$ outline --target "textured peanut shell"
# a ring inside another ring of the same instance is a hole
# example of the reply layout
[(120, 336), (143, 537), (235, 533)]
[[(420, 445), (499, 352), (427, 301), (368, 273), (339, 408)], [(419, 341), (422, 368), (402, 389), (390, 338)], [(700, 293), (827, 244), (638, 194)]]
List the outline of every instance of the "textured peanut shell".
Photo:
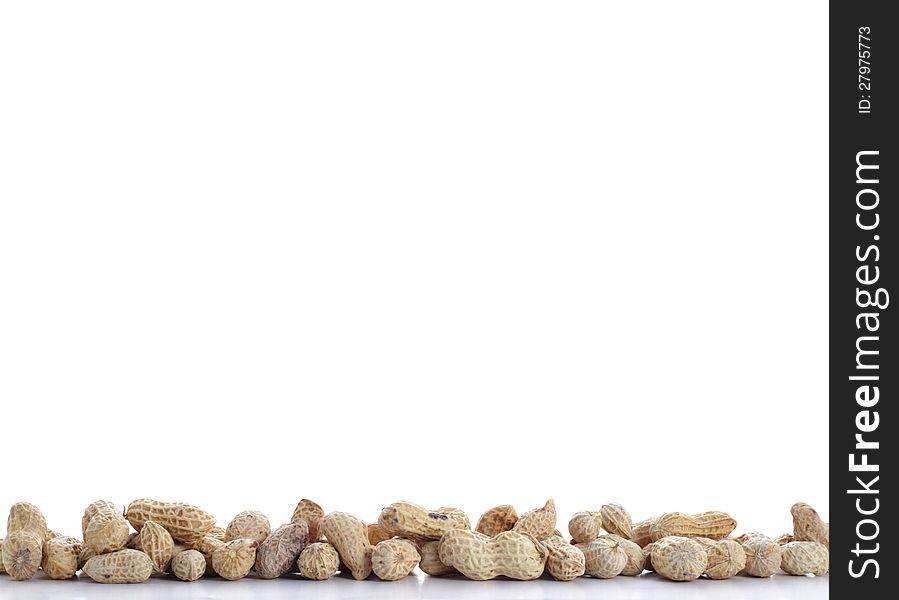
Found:
[(504, 504), (492, 508), (484, 512), (480, 517), (476, 526), (476, 531), (485, 535), (492, 537), (504, 531), (508, 531), (512, 529), (519, 518), (517, 513), (512, 505)]
[(553, 536), (541, 542), (547, 551), (547, 558), (544, 570), (554, 579), (561, 581), (570, 581), (585, 574), (586, 567), (584, 553), (575, 546), (564, 541), (561, 536)]
[(760, 537), (752, 537), (742, 544), (746, 557), (746, 565), (743, 573), (751, 576), (760, 577), (769, 577), (775, 574), (780, 570), (782, 554), (781, 546), (772, 540)]
[(224, 545), (225, 542), (218, 538), (211, 535), (207, 535), (193, 543), (189, 544), (190, 547), (199, 551), (206, 558), (206, 575), (211, 576), (217, 575), (212, 566), (212, 555), (214, 551)]
[(652, 542), (643, 547), (642, 550), (644, 561), (643, 566), (644, 570), (655, 571), (652, 565), (651, 556), (652, 550), (656, 547), (657, 542)]
[(307, 579), (316, 580), (324, 580), (328, 579), (337, 573), (339, 566), (339, 556), (337, 551), (330, 543), (324, 542), (317, 542), (308, 545), (301, 553), (297, 563), (297, 567), (301, 575)]
[(78, 569), (78, 558), (82, 548), (82, 542), (74, 537), (64, 536), (57, 536), (45, 542), (43, 546), (41, 568), (47, 577), (58, 580), (70, 579), (75, 576)]
[(463, 529), (467, 530), (471, 528), (470, 522), (466, 514), (460, 509), (444, 507), (433, 510), (429, 510), (411, 502), (401, 501), (393, 503), (381, 511), (378, 520), (378, 524), (384, 532), (392, 536), (402, 537), (420, 541), (437, 540), (448, 531), (456, 529)]
[(85, 510), (82, 519), (82, 536), (85, 536), (88, 526), (92, 518), (100, 514), (117, 515), (115, 514), (122, 515), (121, 509), (117, 505), (110, 501), (104, 500), (97, 500), (89, 505)]
[(745, 552), (741, 544), (734, 540), (712, 540), (708, 538), (693, 538), (703, 545), (707, 556), (704, 574), (711, 579), (720, 580), (735, 576), (745, 568), (746, 558)]
[(793, 534), (783, 534), (779, 536), (773, 540), (780, 545), (784, 545), (790, 542), (797, 541)]
[(793, 534), (796, 541), (808, 541), (817, 542), (823, 544), (829, 548), (829, 526), (822, 521), (816, 510), (806, 503), (795, 503), (791, 508), (791, 512), (793, 519)]
[(33, 504), (26, 502), (16, 502), (10, 509), (7, 524), (7, 535), (15, 532), (24, 531), (28, 531), (37, 535), (43, 542), (46, 538), (48, 530), (45, 517), (41, 511)]
[(98, 554), (104, 554), (125, 548), (128, 542), (130, 533), (129, 524), (121, 514), (101, 512), (90, 519), (84, 534), (84, 544)]
[(590, 542), (576, 545), (585, 555), (585, 573), (592, 577), (606, 579), (614, 577), (620, 574), (627, 564), (628, 558), (626, 553), (616, 541), (606, 537), (601, 537)]
[(643, 548), (652, 543), (650, 532), (651, 528), (657, 517), (646, 519), (634, 524), (632, 528), (632, 535), (631, 540)]
[(226, 542), (212, 553), (211, 559), (213, 569), (218, 575), (227, 580), (237, 580), (245, 577), (255, 565), (257, 542), (251, 539), (237, 539)]
[(19, 529), (9, 533), (5, 539), (2, 548), (2, 563), (7, 574), (14, 579), (20, 581), (31, 579), (41, 566), (43, 540), (36, 531)]
[(692, 539), (679, 536), (670, 536), (658, 541), (652, 551), (651, 556), (653, 568), (660, 575), (673, 581), (690, 581), (699, 578), (705, 570), (707, 557), (703, 545)]
[(257, 550), (255, 570), (258, 577), (265, 579), (273, 579), (281, 576), (290, 571), (296, 563), (300, 554), (307, 544), (308, 536), (308, 528), (305, 520), (299, 520), (281, 526), (260, 544)]
[(627, 556), (627, 561), (625, 566), (619, 575), (626, 576), (635, 576), (641, 574), (644, 569), (644, 558), (642, 548), (634, 542), (615, 534), (608, 534), (602, 537), (610, 539), (618, 544)]
[(439, 558), (439, 549), (440, 541), (429, 541), (420, 545), (419, 552), (421, 557), (419, 568), (425, 573), (430, 576), (443, 576), (458, 573), (455, 568), (445, 565)]
[(196, 550), (188, 549), (175, 554), (171, 562), (171, 571), (174, 576), (183, 581), (189, 582), (198, 580), (204, 575), (207, 568), (207, 561), (203, 554)]
[(568, 530), (574, 543), (586, 543), (594, 540), (600, 536), (602, 525), (602, 519), (600, 511), (581, 511), (574, 514), (571, 518), (568, 524)]
[(667, 536), (690, 537), (704, 537), (717, 540), (727, 537), (736, 527), (736, 521), (725, 513), (718, 511), (710, 511), (690, 516), (677, 512), (666, 513), (657, 518), (650, 527), (650, 539), (655, 542)]
[(137, 547), (142, 551), (147, 554), (154, 566), (154, 571), (158, 573), (162, 573), (166, 571), (173, 556), (174, 552), (174, 543), (173, 539), (167, 530), (159, 524), (152, 521), (147, 521), (142, 527), (138, 536)]
[(781, 569), (788, 574), (796, 576), (811, 574), (818, 576), (824, 576), (829, 571), (829, 550), (825, 545), (818, 542), (793, 541), (782, 545)]
[(3, 540), (4, 539), (0, 538), (0, 574), (6, 574), (5, 568), (3, 567), (2, 554)]
[(96, 582), (103, 583), (140, 583), (146, 581), (153, 572), (153, 563), (145, 553), (137, 550), (124, 549), (107, 554), (97, 555), (88, 560), (83, 567), (83, 572)]
[(633, 528), (631, 516), (628, 512), (622, 505), (614, 503), (610, 503), (602, 506), (600, 512), (603, 526), (607, 532), (617, 535), (630, 540), (633, 536)]
[(477, 532), (460, 529), (455, 529), (448, 532), (441, 538), (438, 550), (438, 557), (443, 564), (453, 567), (469, 579), (478, 580), (488, 580), (500, 576), (504, 576), (520, 580), (530, 580), (538, 578), (543, 572), (548, 553), (545, 547), (532, 536), (515, 531), (502, 532), (492, 539)]
[(409, 575), (419, 563), (421, 559), (417, 546), (411, 541), (400, 538), (391, 538), (380, 542), (373, 548), (372, 557), (372, 569), (376, 576), (385, 581), (394, 581)]
[(78, 559), (78, 570), (81, 570), (89, 559), (97, 555), (95, 551), (87, 547), (82, 544), (82, 548), (79, 554)]
[(382, 527), (379, 524), (375, 523), (367, 525), (367, 536), (371, 545), (375, 546), (382, 541), (389, 539), (391, 539), (391, 535), (384, 531)]
[(271, 534), (271, 527), (269, 519), (259, 511), (249, 510), (242, 512), (235, 516), (226, 528), (225, 533), (225, 541), (227, 542), (238, 539), (251, 539), (260, 544)]
[(338, 552), (340, 558), (349, 570), (354, 578), (358, 580), (365, 580), (371, 573), (371, 561), (372, 547), (369, 542), (365, 523), (350, 514), (342, 512), (333, 512), (326, 515), (321, 521), (322, 533)]
[(557, 514), (553, 498), (549, 499), (543, 507), (525, 512), (518, 520), (511, 530), (520, 533), (530, 535), (538, 540), (544, 540), (554, 535), (556, 531)]
[(203, 510), (187, 504), (163, 502), (149, 499), (140, 499), (132, 502), (127, 508), (125, 516), (135, 530), (140, 531), (146, 521), (153, 521), (163, 526), (171, 535), (174, 540), (189, 543), (194, 542), (204, 537), (211, 531), (215, 524), (215, 520), (213, 516)]
[(291, 520), (293, 522), (302, 519), (307, 523), (309, 543), (322, 541), (321, 521), (325, 514), (321, 506), (309, 499), (302, 499), (295, 508)]
[(746, 532), (740, 535), (733, 538), (738, 543), (742, 544), (751, 539), (755, 538), (759, 538), (767, 540), (771, 540), (769, 536), (763, 533), (759, 532), (752, 531), (750, 532)]

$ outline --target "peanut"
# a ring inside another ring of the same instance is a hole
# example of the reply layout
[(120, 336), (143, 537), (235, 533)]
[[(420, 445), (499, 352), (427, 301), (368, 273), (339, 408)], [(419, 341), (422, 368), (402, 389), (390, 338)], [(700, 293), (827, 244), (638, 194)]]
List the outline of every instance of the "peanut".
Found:
[(829, 550), (823, 543), (815, 542), (793, 541), (782, 545), (782, 552), (781, 569), (788, 574), (799, 576), (809, 574), (824, 576), (829, 571)]
[(45, 542), (43, 546), (41, 567), (47, 577), (58, 580), (69, 579), (75, 576), (78, 569), (78, 557), (82, 548), (82, 542), (73, 537), (63, 536), (57, 536)]
[(599, 537), (602, 526), (602, 520), (601, 513), (597, 511), (582, 511), (574, 514), (570, 520), (568, 526), (568, 530), (572, 538), (573, 543), (586, 543), (594, 540)]
[(704, 537), (712, 539), (721, 539), (730, 534), (736, 528), (736, 521), (725, 513), (718, 511), (711, 511), (690, 516), (677, 512), (666, 513), (657, 518), (650, 528), (650, 537), (653, 542), (668, 536), (691, 537)]
[(123, 549), (111, 553), (94, 556), (87, 561), (83, 568), (83, 572), (96, 582), (103, 583), (140, 583), (146, 581), (152, 573), (154, 566), (149, 557), (141, 551), (129, 549)]
[(627, 565), (628, 555), (614, 539), (600, 537), (590, 542), (576, 545), (585, 555), (585, 573), (591, 577), (605, 579), (611, 578), (620, 574)]
[(791, 508), (791, 512), (793, 519), (794, 536), (796, 541), (808, 541), (817, 542), (823, 544), (829, 548), (829, 527), (821, 519), (817, 512), (808, 504), (802, 502), (794, 504)]
[(630, 514), (622, 505), (614, 503), (610, 503), (602, 506), (600, 512), (603, 526), (608, 533), (615, 534), (629, 540), (633, 537), (632, 520)]
[(22, 531), (30, 531), (39, 537), (42, 542), (45, 541), (48, 531), (46, 520), (42, 512), (34, 505), (27, 502), (18, 502), (10, 508), (7, 524), (7, 533)]
[(402, 537), (419, 541), (438, 540), (446, 532), (456, 529), (470, 529), (470, 521), (464, 512), (455, 508), (439, 508), (432, 511), (410, 502), (400, 501), (392, 504), (382, 510), (378, 520), (378, 524), (384, 532), (392, 536)]
[(561, 536), (552, 536), (541, 542), (547, 552), (547, 558), (545, 568), (546, 572), (553, 578), (559, 581), (570, 581), (585, 574), (585, 558), (583, 552), (575, 546), (564, 541)]
[(642, 550), (644, 561), (643, 566), (644, 570), (654, 571), (651, 560), (651, 553), (653, 549), (654, 549), (658, 542), (651, 542), (641, 549)]
[(673, 581), (689, 581), (697, 579), (705, 571), (707, 556), (702, 544), (690, 538), (679, 536), (668, 536), (657, 542), (651, 553), (653, 568), (658, 574)]
[(514, 530), (503, 532), (492, 538), (476, 532), (460, 529), (453, 529), (442, 536), (438, 550), (438, 557), (443, 564), (453, 567), (471, 580), (486, 580), (501, 576), (522, 580), (530, 580), (538, 578), (543, 572), (548, 553), (545, 547), (533, 537)]
[(0, 538), (0, 574), (5, 574), (6, 572), (4, 566), (3, 568), (2, 554), (3, 540), (4, 539)]
[(140, 531), (146, 521), (153, 521), (163, 526), (171, 535), (173, 539), (190, 544), (197, 541), (207, 535), (215, 525), (215, 518), (208, 513), (188, 504), (162, 502), (149, 499), (140, 499), (132, 502), (126, 510), (125, 517), (134, 529)]
[(775, 542), (782, 546), (790, 542), (797, 541), (793, 534), (783, 534), (774, 539)]
[(321, 525), (322, 532), (336, 549), (341, 559), (356, 580), (364, 580), (370, 575), (372, 567), (371, 562), (372, 547), (368, 539), (366, 525), (359, 519), (347, 513), (339, 512), (328, 513), (322, 520)]
[(246, 576), (255, 564), (257, 543), (254, 539), (236, 539), (224, 543), (222, 546), (212, 552), (212, 567), (217, 574), (227, 580), (237, 580)]
[(419, 563), (421, 559), (417, 546), (411, 541), (400, 538), (392, 538), (379, 542), (374, 548), (372, 554), (372, 571), (381, 579), (387, 581), (394, 581), (409, 575)]
[(121, 514), (101, 512), (92, 517), (84, 533), (84, 544), (98, 554), (104, 554), (125, 548), (129, 539), (130, 529), (128, 523)]
[(763, 533), (759, 532), (751, 531), (753, 532), (746, 532), (732, 539), (738, 543), (742, 544), (750, 539), (757, 538), (761, 538), (766, 540), (770, 540), (769, 536)]
[(419, 548), (421, 559), (419, 567), (422, 571), (430, 576), (443, 576), (459, 572), (454, 568), (446, 565), (439, 560), (439, 549), (440, 541), (429, 541), (422, 544)]
[(271, 527), (269, 519), (259, 511), (248, 510), (250, 511), (244, 511), (235, 516), (226, 528), (225, 533), (225, 541), (227, 542), (238, 539), (251, 539), (260, 544), (271, 534)]
[(639, 522), (633, 525), (632, 530), (633, 534), (631, 539), (636, 543), (643, 548), (652, 543), (650, 532), (652, 526), (658, 517), (653, 517)]
[(34, 576), (41, 565), (43, 539), (34, 532), (26, 529), (26, 530), (13, 531), (9, 533), (4, 541), (2, 549), (2, 560), (5, 571), (13, 578), (20, 581), (30, 579)]
[(556, 526), (557, 515), (553, 499), (549, 499), (542, 508), (540, 508), (525, 512), (517, 521), (512, 528), (512, 531), (529, 535), (538, 540), (544, 540), (554, 535)]
[(290, 571), (298, 559), (300, 554), (307, 544), (308, 534), (308, 528), (305, 520), (299, 520), (281, 526), (260, 544), (257, 550), (255, 567), (256, 575), (264, 579), (271, 579), (279, 577)]
[(171, 571), (177, 578), (183, 581), (196, 581), (204, 575), (207, 568), (207, 562), (203, 554), (196, 550), (188, 549), (175, 554), (171, 562)]
[(706, 566), (704, 574), (711, 579), (725, 579), (735, 576), (745, 568), (746, 560), (745, 552), (741, 544), (734, 540), (712, 540), (708, 538), (692, 538), (703, 545), (707, 555)]
[(309, 543), (314, 543), (322, 540), (321, 525), (321, 521), (325, 514), (321, 506), (311, 500), (306, 499), (302, 499), (295, 508), (291, 520), (293, 522), (302, 519), (307, 523)]
[(205, 574), (210, 576), (217, 575), (212, 566), (212, 555), (214, 551), (224, 545), (225, 542), (216, 537), (210, 536), (209, 535), (189, 545), (193, 549), (198, 550), (205, 558), (207, 564)]
[(627, 561), (625, 566), (619, 575), (628, 576), (635, 576), (641, 574), (644, 569), (644, 558), (642, 549), (636, 543), (615, 534), (608, 534), (602, 537), (610, 539), (618, 544), (624, 551), (627, 556)]
[(742, 544), (746, 557), (746, 565), (744, 571), (745, 574), (757, 577), (769, 577), (775, 574), (780, 569), (782, 554), (781, 546), (773, 541), (769, 539), (761, 537), (751, 537)]
[(367, 536), (371, 545), (375, 546), (382, 541), (393, 538), (392, 536), (383, 530), (381, 526), (376, 523), (367, 525)]
[(207, 536), (212, 537), (219, 540), (223, 542), (226, 541), (225, 538), (226, 531), (225, 528), (218, 526), (213, 526), (211, 530), (208, 532)]
[(501, 532), (511, 530), (519, 518), (516, 511), (512, 505), (505, 504), (494, 507), (484, 512), (480, 517), (476, 526), (476, 531), (490, 537), (493, 537)]
[[(147, 554), (154, 566), (154, 571), (158, 573), (162, 573), (166, 571), (173, 556), (174, 552), (174, 543), (172, 537), (166, 529), (159, 524), (152, 521), (146, 521), (141, 529), (137, 539), (137, 548)], [(91, 523), (97, 520), (96, 516)]]
[(308, 545), (301, 553), (297, 563), (298, 570), (303, 577), (313, 580), (324, 580), (328, 579), (338, 572), (339, 564), (339, 556), (337, 551), (330, 543), (322, 542), (316, 542)]

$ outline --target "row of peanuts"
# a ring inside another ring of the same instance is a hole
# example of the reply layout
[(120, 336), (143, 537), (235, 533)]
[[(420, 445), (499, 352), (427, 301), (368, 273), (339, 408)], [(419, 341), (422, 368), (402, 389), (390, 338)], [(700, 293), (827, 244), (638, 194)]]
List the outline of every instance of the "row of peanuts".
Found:
[(40, 569), (50, 579), (71, 579), (79, 571), (100, 583), (140, 583), (154, 575), (170, 573), (182, 581), (195, 581), (208, 574), (236, 581), (254, 572), (259, 579), (273, 579), (292, 572), (313, 580), (325, 580), (342, 571), (361, 581), (373, 574), (388, 582), (408, 576), (417, 566), (431, 577), (458, 574), (475, 581), (504, 577), (529, 581), (545, 575), (564, 582), (585, 575), (602, 580), (620, 575), (635, 576), (649, 569), (672, 581), (689, 581), (699, 578), (724, 579), (740, 574), (765, 578), (782, 571), (791, 575), (825, 575), (829, 568), (829, 527), (807, 503), (792, 506), (793, 532), (774, 539), (758, 532), (732, 537), (737, 522), (724, 512), (712, 511), (693, 515), (671, 512), (635, 523), (622, 505), (611, 503), (596, 511), (575, 512), (568, 524), (570, 542), (556, 529), (557, 517), (554, 500), (519, 516), (512, 505), (499, 505), (482, 514), (473, 531), (466, 513), (453, 507), (429, 510), (405, 500), (383, 508), (376, 524), (368, 524), (345, 512), (326, 513), (316, 502), (301, 499), (289, 522), (272, 531), (269, 519), (258, 511), (242, 511), (223, 529), (208, 512), (187, 504), (140, 499), (129, 504), (123, 514), (113, 502), (102, 500), (90, 504), (83, 513), (81, 540), (48, 529), (45, 517), (35, 505), (22, 501), (11, 507), (2, 552), (2, 570), (18, 581), (31, 579)]

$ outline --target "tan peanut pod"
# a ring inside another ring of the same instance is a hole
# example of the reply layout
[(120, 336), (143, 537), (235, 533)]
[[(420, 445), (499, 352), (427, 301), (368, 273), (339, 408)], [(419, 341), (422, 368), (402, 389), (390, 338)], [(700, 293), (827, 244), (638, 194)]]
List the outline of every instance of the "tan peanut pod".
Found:
[(82, 571), (97, 583), (141, 583), (147, 580), (153, 572), (153, 564), (147, 555), (141, 551), (129, 549), (124, 549), (110, 553), (94, 556), (85, 563)]
[(273, 579), (281, 576), (290, 571), (296, 563), (300, 554), (307, 544), (308, 536), (308, 527), (303, 519), (280, 526), (260, 544), (256, 554), (255, 572), (257, 576), (263, 579)]
[(189, 545), (190, 547), (197, 550), (205, 557), (207, 564), (205, 575), (212, 576), (217, 575), (212, 566), (212, 553), (217, 549), (224, 545), (224, 542), (216, 537), (210, 536), (206, 536)]
[(644, 558), (642, 548), (634, 542), (615, 534), (607, 534), (599, 537), (607, 538), (617, 543), (624, 551), (627, 556), (627, 563), (619, 575), (626, 576), (635, 576), (641, 574), (644, 569)]
[(171, 568), (172, 574), (180, 580), (189, 582), (198, 580), (204, 575), (207, 568), (207, 562), (203, 554), (196, 550), (188, 549), (176, 553), (172, 559), (171, 564)]
[(47, 529), (47, 530), (43, 538), (43, 540), (45, 543), (50, 540), (59, 537), (69, 537), (64, 535), (60, 533), (53, 530)]
[(129, 539), (130, 531), (129, 524), (121, 514), (104, 512), (96, 515), (91, 519), (85, 531), (84, 545), (92, 549), (98, 554), (110, 553), (126, 547)]
[(650, 532), (651, 528), (657, 517), (653, 517), (639, 522), (633, 525), (632, 530), (633, 534), (631, 540), (633, 541), (643, 548), (652, 543)]
[(365, 580), (371, 573), (371, 561), (372, 547), (368, 539), (366, 525), (359, 519), (347, 513), (341, 512), (333, 512), (325, 515), (321, 523), (322, 533), (335, 548), (343, 562), (356, 580)]
[(291, 518), (292, 523), (300, 519), (304, 520), (307, 523), (309, 543), (317, 542), (322, 540), (321, 521), (325, 514), (321, 506), (311, 500), (306, 499), (302, 499), (296, 507)]
[(215, 524), (215, 520), (213, 516), (202, 510), (188, 504), (163, 502), (149, 499), (140, 499), (132, 502), (127, 508), (125, 516), (135, 530), (140, 531), (146, 521), (153, 521), (163, 526), (171, 535), (174, 540), (189, 543), (194, 542), (204, 537), (211, 531)]
[(58, 536), (43, 543), (41, 568), (49, 579), (62, 580), (74, 577), (78, 569), (78, 558), (82, 548), (82, 542), (74, 537), (64, 536)]
[(657, 544), (657, 542), (649, 542), (642, 550), (644, 561), (643, 566), (644, 570), (654, 571), (651, 560), (651, 553)]
[(297, 563), (298, 570), (303, 577), (313, 580), (324, 580), (328, 579), (337, 573), (339, 566), (339, 556), (337, 551), (330, 543), (322, 542), (316, 542), (308, 545), (301, 553)]
[(477, 532), (455, 528), (443, 535), (438, 546), (438, 557), (443, 564), (453, 567), (469, 579), (478, 580), (488, 580), (500, 576), (504, 576), (519, 580), (533, 580), (542, 575), (548, 554), (546, 548), (532, 536), (515, 531), (502, 532), (492, 539)]
[(763, 533), (759, 532), (752, 531), (750, 532), (746, 532), (740, 535), (733, 538), (733, 540), (741, 544), (742, 544), (750, 539), (757, 538), (761, 538), (766, 540), (770, 540), (769, 536)]
[(512, 505), (504, 504), (489, 509), (482, 514), (479, 519), (476, 526), (476, 531), (485, 535), (492, 537), (504, 531), (508, 531), (512, 529), (519, 518), (516, 511)]
[(676, 512), (665, 513), (656, 519), (650, 528), (650, 537), (652, 541), (657, 541), (664, 537), (670, 536), (689, 537), (706, 537), (712, 539), (721, 539), (726, 537), (736, 528), (736, 521), (725, 513), (718, 511), (710, 511), (691, 516)]
[[(139, 533), (137, 545), (139, 549), (148, 555), (154, 566), (154, 571), (158, 573), (162, 573), (166, 571), (173, 556), (174, 552), (174, 543), (172, 538), (168, 531), (159, 524), (152, 521), (146, 521)], [(91, 523), (97, 519), (95, 518)]]
[(439, 548), (440, 540), (430, 541), (424, 543), (419, 546), (419, 552), (421, 557), (419, 568), (428, 575), (436, 577), (459, 573), (456, 569), (442, 563), (439, 558)]
[(7, 524), (7, 534), (22, 531), (27, 531), (33, 533), (39, 537), (42, 543), (46, 538), (48, 530), (45, 517), (41, 511), (33, 504), (26, 502), (17, 502), (10, 509)]
[(711, 579), (717, 580), (730, 578), (738, 574), (745, 568), (746, 560), (745, 552), (741, 544), (734, 540), (712, 540), (708, 538), (693, 538), (703, 545), (707, 556), (704, 574)]
[(568, 524), (568, 530), (574, 543), (586, 543), (594, 540), (600, 536), (602, 525), (602, 519), (600, 511), (580, 511), (573, 515)]
[(746, 557), (746, 565), (743, 572), (747, 575), (758, 577), (769, 577), (775, 574), (780, 570), (782, 555), (782, 550), (780, 545), (769, 539), (760, 537), (751, 537), (742, 544)]
[(783, 534), (774, 539), (775, 542), (782, 546), (793, 541), (797, 541), (793, 535), (794, 534)]
[(400, 538), (391, 538), (380, 542), (373, 548), (372, 557), (372, 569), (376, 576), (385, 581), (394, 581), (409, 575), (419, 563), (421, 559), (417, 546), (411, 541)]
[(253, 539), (260, 545), (271, 533), (271, 527), (269, 519), (259, 511), (249, 510), (242, 512), (235, 516), (226, 528), (225, 533), (225, 540), (226, 542), (238, 539)]
[(600, 511), (603, 527), (608, 533), (615, 534), (629, 540), (633, 537), (633, 528), (631, 516), (628, 512), (622, 505), (614, 503), (610, 503), (602, 506)]
[(246, 577), (255, 564), (256, 557), (257, 541), (250, 539), (237, 539), (226, 542), (212, 553), (212, 567), (218, 575), (227, 580), (236, 580)]
[(4, 566), (3, 568), (2, 554), (3, 540), (4, 539), (0, 538), (0, 574), (5, 574), (6, 572)]
[(85, 510), (82, 519), (82, 537), (86, 535), (87, 528), (92, 518), (99, 514), (122, 515), (122, 511), (117, 505), (110, 501), (104, 500), (97, 500), (89, 505)]
[(547, 558), (544, 570), (554, 579), (561, 581), (570, 581), (585, 574), (586, 566), (583, 551), (575, 546), (567, 542), (560, 536), (553, 536), (541, 542), (547, 551)]
[(381, 511), (378, 520), (378, 524), (384, 532), (392, 536), (408, 538), (418, 541), (437, 540), (448, 531), (456, 529), (470, 530), (471, 526), (467, 515), (459, 509), (444, 507), (433, 510), (429, 510), (411, 502), (401, 501), (393, 503)]
[(371, 545), (375, 546), (382, 541), (393, 538), (392, 536), (383, 530), (381, 526), (375, 523), (375, 524), (367, 524), (367, 536)]
[(132, 532), (129, 536), (125, 545), (125, 548), (130, 549), (142, 550), (139, 546), (140, 540), (140, 532)]
[(621, 574), (627, 564), (628, 556), (620, 544), (609, 538), (601, 537), (590, 542), (576, 545), (584, 553), (585, 559), (586, 574), (592, 577), (606, 579), (614, 577)]
[(821, 576), (825, 575), (829, 569), (829, 550), (825, 545), (817, 542), (810, 542), (794, 541), (782, 545), (782, 552), (781, 569), (790, 575), (799, 576), (810, 574)]
[(87, 547), (82, 544), (82, 548), (79, 554), (78, 559), (78, 570), (82, 570), (87, 561), (91, 558), (98, 555), (94, 550)]
[(697, 579), (705, 571), (707, 556), (702, 544), (693, 539), (680, 536), (670, 536), (658, 541), (651, 553), (653, 568), (658, 574), (673, 581), (689, 581)]
[(225, 540), (226, 531), (224, 527), (215, 526), (208, 532), (207, 536), (217, 539), (223, 542), (227, 540)]
[(809, 505), (801, 502), (794, 504), (791, 508), (791, 512), (793, 519), (793, 534), (796, 541), (811, 541), (823, 544), (829, 548), (829, 526), (823, 522), (817, 512)]
[(4, 571), (15, 580), (22, 581), (30, 579), (34, 576), (41, 565), (43, 540), (37, 532), (25, 529), (11, 531), (5, 539), (2, 548), (2, 560)]
[(542, 508), (531, 510), (524, 513), (513, 526), (512, 531), (529, 535), (538, 540), (544, 540), (554, 535), (556, 530), (557, 513), (553, 499), (549, 499)]

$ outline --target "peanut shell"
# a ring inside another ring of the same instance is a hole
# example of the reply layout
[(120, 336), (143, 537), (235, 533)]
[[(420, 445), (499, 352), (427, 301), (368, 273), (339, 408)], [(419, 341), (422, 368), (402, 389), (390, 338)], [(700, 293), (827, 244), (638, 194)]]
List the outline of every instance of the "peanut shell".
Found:
[(153, 564), (149, 557), (141, 551), (129, 549), (123, 549), (111, 553), (93, 556), (84, 565), (83, 572), (97, 583), (140, 583), (146, 581), (152, 573), (154, 568)]
[(279, 577), (290, 571), (296, 563), (302, 551), (307, 544), (308, 534), (308, 527), (303, 519), (280, 526), (260, 544), (256, 554), (255, 572), (258, 577), (265, 579), (271, 579)]
[(394, 581), (405, 577), (411, 573), (419, 563), (421, 559), (417, 546), (411, 541), (400, 538), (392, 538), (379, 542), (374, 548), (372, 554), (372, 569), (376, 576), (385, 581)]
[(494, 507), (484, 512), (480, 517), (476, 526), (476, 531), (490, 537), (493, 537), (501, 532), (511, 530), (519, 518), (516, 511), (512, 505), (505, 504)]

